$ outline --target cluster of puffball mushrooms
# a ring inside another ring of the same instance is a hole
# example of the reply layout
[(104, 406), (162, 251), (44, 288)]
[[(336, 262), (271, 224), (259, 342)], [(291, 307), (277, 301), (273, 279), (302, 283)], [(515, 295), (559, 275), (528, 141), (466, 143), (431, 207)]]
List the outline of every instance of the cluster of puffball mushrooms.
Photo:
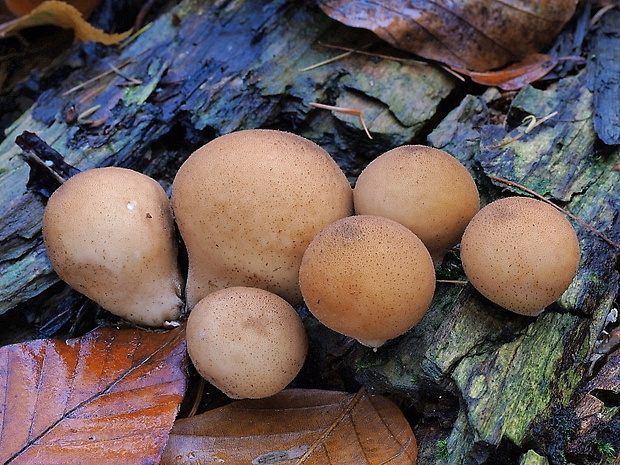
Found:
[[(304, 363), (308, 344), (304, 326), (294, 307), (304, 302), (312, 314), (328, 327), (375, 349), (412, 328), (424, 315), (431, 304), (435, 287), (435, 269), (449, 250), (459, 243), (463, 268), (471, 284), (488, 299), (516, 313), (535, 316), (562, 295), (576, 274), (580, 256), (577, 236), (563, 214), (542, 201), (523, 197), (510, 197), (495, 201), (481, 209), (477, 186), (466, 168), (455, 158), (441, 150), (412, 144), (395, 148), (374, 159), (358, 177), (354, 190), (338, 165), (324, 149), (299, 135), (273, 130), (245, 130), (218, 137), (194, 152), (181, 166), (173, 182), (170, 201), (161, 185), (144, 174), (118, 167), (96, 168), (77, 174), (64, 183), (50, 198), (43, 217), (43, 234), (50, 261), (61, 279), (111, 312), (141, 326), (161, 327), (189, 312), (186, 330), (188, 353), (199, 374), (232, 398), (260, 398), (275, 394), (292, 382)], [(180, 270), (175, 223), (187, 250), (188, 270)]]

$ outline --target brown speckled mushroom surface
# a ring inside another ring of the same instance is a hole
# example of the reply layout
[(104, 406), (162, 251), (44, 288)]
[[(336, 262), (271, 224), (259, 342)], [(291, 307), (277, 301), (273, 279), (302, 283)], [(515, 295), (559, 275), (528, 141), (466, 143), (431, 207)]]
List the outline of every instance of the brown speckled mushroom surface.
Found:
[(173, 184), (172, 201), (177, 223), (189, 254), (189, 273), (186, 293), (189, 309), (210, 292), (230, 286), (247, 286), (263, 288), (281, 296), (294, 305), (302, 302), (298, 283), (298, 272), (303, 252), (314, 236), (326, 225), (352, 213), (352, 190), (344, 174), (328, 153), (311, 141), (293, 134), (274, 130), (245, 130), (218, 137), (193, 153), (179, 170)]
[(418, 236), (427, 247), (436, 265), (440, 263), (448, 250), (459, 242), (467, 224), (479, 209), (479, 195), (474, 180), (466, 168), (453, 156), (442, 150), (420, 145), (406, 145), (392, 149), (373, 160), (362, 172), (358, 178), (354, 191), (354, 205), (357, 214), (385, 216), (406, 226)]
[(465, 273), (472, 284), (483, 295), (500, 306), (519, 314), (537, 316), (550, 304), (557, 300), (568, 287), (576, 274), (580, 258), (578, 238), (569, 221), (558, 210), (542, 201), (524, 197), (509, 197), (492, 202), (479, 211), (467, 227), (461, 242), (461, 257)]
[(318, 320), (333, 330), (356, 339), (362, 344), (372, 347), (379, 347), (387, 340), (399, 336), (415, 325), (424, 315), (430, 305), (435, 287), (435, 274), (431, 257), (421, 240), (403, 225), (383, 217), (363, 215), (341, 219), (324, 228), (311, 243), (303, 257), (299, 276), (301, 289), (308, 308)]
[(307, 337), (301, 319), (292, 306), (278, 296), (262, 289), (245, 287), (231, 287), (211, 293), (194, 306), (187, 323), (187, 342), (189, 355), (197, 370), (202, 376), (232, 398), (261, 398), (276, 394), (293, 380), (303, 365), (307, 351)]

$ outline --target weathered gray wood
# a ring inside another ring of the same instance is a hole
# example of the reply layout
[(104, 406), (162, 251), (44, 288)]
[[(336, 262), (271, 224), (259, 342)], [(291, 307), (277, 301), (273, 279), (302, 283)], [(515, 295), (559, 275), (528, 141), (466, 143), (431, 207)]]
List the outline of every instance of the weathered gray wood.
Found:
[(611, 145), (620, 145), (620, 27), (620, 12), (616, 10), (611, 10), (601, 18), (599, 29), (595, 32), (589, 52), (589, 57), (591, 61), (590, 74), (590, 87), (594, 94), (594, 108), (595, 112), (594, 123), (598, 135), (604, 143)]

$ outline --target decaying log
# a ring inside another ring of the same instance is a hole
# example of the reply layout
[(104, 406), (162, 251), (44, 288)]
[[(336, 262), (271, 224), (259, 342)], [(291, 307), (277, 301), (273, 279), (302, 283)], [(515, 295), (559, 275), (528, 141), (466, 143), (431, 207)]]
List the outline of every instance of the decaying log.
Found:
[[(536, 440), (534, 426), (556, 406), (567, 406), (589, 367), (592, 350), (618, 294), (617, 249), (575, 222), (583, 255), (578, 277), (559, 301), (536, 319), (511, 314), (484, 299), (467, 285), (441, 284), (430, 312), (416, 328), (382, 353), (362, 351), (352, 359), (362, 381), (382, 391), (400, 390), (411, 398), (421, 398), (424, 382), (430, 379), (458, 396), (462, 408), (448, 439), (448, 449), (453, 453), (449, 463), (485, 463), (500, 446), (509, 443), (521, 446)], [(597, 152), (597, 137), (593, 126), (592, 95), (585, 85), (584, 72), (544, 91), (526, 87), (514, 100), (507, 119), (518, 124), (529, 114), (539, 119), (556, 114), (527, 134), (524, 125), (510, 132), (503, 127), (485, 123), (486, 102), (478, 97), (467, 97), (429, 136), (430, 144), (448, 150), (477, 172), (479, 185), (488, 185), (487, 202), (499, 194), (489, 184), (489, 177), (504, 178), (534, 190), (557, 203), (618, 243), (620, 236), (620, 191), (617, 173), (612, 170), (620, 156), (617, 148), (603, 155)], [(513, 194), (524, 193), (496, 181), (496, 186)], [(490, 91), (485, 97), (493, 99)]]
[[(267, 4), (234, 0), (212, 3), (185, 1), (172, 14), (181, 21), (178, 26), (169, 14), (162, 17), (125, 48), (111, 49), (95, 68), (75, 70), (62, 88), (44, 93), (30, 110), (7, 130), (7, 137), (0, 146), (0, 280), (0, 314), (36, 295), (57, 281), (46, 259), (39, 230), (44, 203), (25, 188), (29, 172), (13, 140), (25, 130), (34, 132), (64, 156), (68, 162), (81, 170), (104, 165), (132, 166), (169, 184), (176, 168), (193, 149), (217, 135), (244, 128), (273, 127), (292, 130), (320, 142), (353, 175), (356, 156), (370, 157), (387, 148), (415, 138), (434, 114), (436, 108), (453, 89), (454, 79), (442, 70), (421, 64), (374, 60), (356, 55), (307, 71), (302, 70), (341, 53), (320, 45), (319, 41), (369, 40), (327, 18), (315, 8), (278, 0)], [(326, 112), (310, 106), (311, 101), (352, 108), (364, 104), (364, 117), (376, 139), (368, 141), (356, 117)], [(65, 110), (75, 105), (77, 114), (96, 109), (86, 120), (73, 125), (65, 120)], [(76, 91), (71, 88), (107, 72), (106, 76)], [(129, 81), (119, 74), (109, 73), (111, 66), (122, 67), (122, 75), (133, 78)], [(176, 151), (165, 150), (172, 138)]]

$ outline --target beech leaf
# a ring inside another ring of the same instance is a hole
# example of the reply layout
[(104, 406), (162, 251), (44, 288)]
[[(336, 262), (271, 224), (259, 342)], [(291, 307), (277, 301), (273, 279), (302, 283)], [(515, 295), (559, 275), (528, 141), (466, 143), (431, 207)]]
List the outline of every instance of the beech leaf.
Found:
[(576, 5), (575, 0), (463, 0), (459, 1), (445, 0), (318, 0), (319, 7), (332, 18), (349, 26), (368, 29), (393, 46), (428, 59), (439, 61), (453, 67), (479, 71), (485, 71), (498, 68), (506, 64), (519, 61), (531, 54), (539, 52), (549, 45), (574, 13)]
[(279, 463), (313, 465), (359, 465), (370, 464), (411, 465), (416, 463), (417, 444), (410, 426), (397, 406), (387, 398), (370, 395), (363, 390), (354, 395), (341, 392), (297, 389), (283, 391), (269, 398), (256, 400), (241, 400), (194, 417), (178, 420), (173, 427), (168, 444), (163, 454), (161, 464), (172, 465), (223, 463), (230, 465)]
[(477, 72), (454, 68), (454, 70), (470, 77), (474, 82), (489, 86), (496, 86), (504, 90), (518, 90), (524, 86), (540, 79), (546, 75), (555, 67), (559, 60), (551, 55), (541, 54), (531, 54), (523, 60), (497, 71)]
[(21, 30), (35, 26), (52, 25), (67, 29), (73, 29), (76, 39), (83, 41), (94, 41), (109, 45), (117, 43), (130, 35), (132, 31), (116, 34), (109, 34), (93, 26), (85, 20), (79, 10), (73, 6), (61, 1), (50, 0), (44, 2), (29, 13), (16, 19), (0, 25), (0, 38), (15, 34)]
[(184, 333), (180, 328), (163, 334), (134, 329), (121, 330), (103, 327), (80, 338), (64, 341), (46, 339), (0, 347), (0, 463), (16, 465), (23, 464), (132, 464), (157, 463), (167, 440), (186, 387), (186, 359)]

